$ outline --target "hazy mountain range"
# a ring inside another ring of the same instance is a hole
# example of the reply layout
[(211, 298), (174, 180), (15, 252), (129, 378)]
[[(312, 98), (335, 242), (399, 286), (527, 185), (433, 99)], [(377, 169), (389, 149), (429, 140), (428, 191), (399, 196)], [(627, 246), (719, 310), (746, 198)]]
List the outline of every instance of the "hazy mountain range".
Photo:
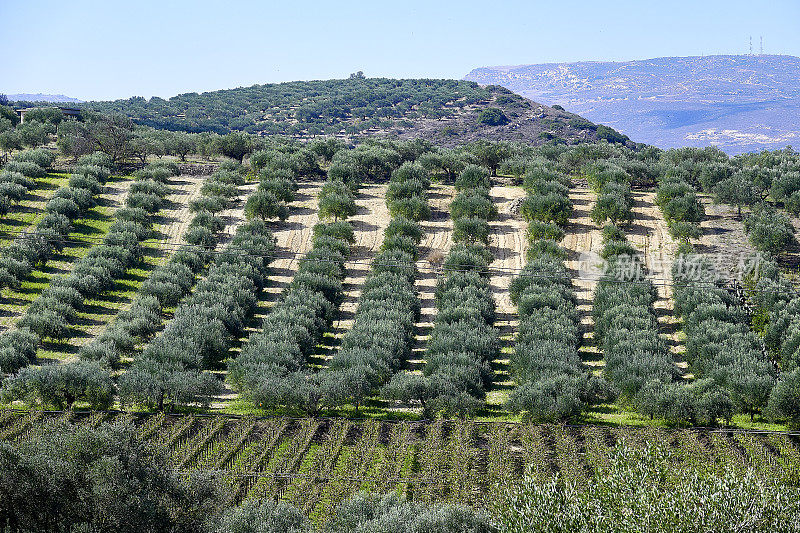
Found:
[(59, 94), (58, 95), (35, 93), (37, 94), (24, 93), (20, 94), (6, 94), (9, 101), (45, 102), (54, 103), (78, 103), (83, 102), (82, 100)]
[(781, 148), (790, 143), (800, 147), (800, 57), (769, 55), (726, 56), (672, 57), (622, 62), (587, 62), (485, 67), (474, 69), (464, 79), (486, 84), (498, 84), (546, 105), (557, 104), (594, 122), (610, 125), (636, 141), (665, 147), (717, 145), (730, 154), (756, 150)]

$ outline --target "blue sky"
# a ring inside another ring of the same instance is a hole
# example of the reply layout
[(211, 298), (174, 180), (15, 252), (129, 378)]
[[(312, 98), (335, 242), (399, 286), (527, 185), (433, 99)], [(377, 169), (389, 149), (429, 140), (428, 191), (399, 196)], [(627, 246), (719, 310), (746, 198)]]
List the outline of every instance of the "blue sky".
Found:
[(0, 20), (6, 21), (0, 36), (3, 59), (0, 65), (0, 93), (42, 92), (63, 94), (83, 99), (107, 99), (154, 95), (168, 97), (183, 92), (202, 91), (271, 82), (344, 77), (360, 69), (368, 76), (460, 78), (477, 66), (592, 60), (622, 60), (669, 56), (747, 53), (750, 34), (757, 53), (759, 36), (763, 34), (765, 52), (800, 55), (800, 0), (774, 0), (762, 8), (751, 0), (650, 2), (646, 1), (585, 2), (421, 1), (386, 2), (338, 1), (320, 2), (262, 1), (74, 1), (0, 0)]

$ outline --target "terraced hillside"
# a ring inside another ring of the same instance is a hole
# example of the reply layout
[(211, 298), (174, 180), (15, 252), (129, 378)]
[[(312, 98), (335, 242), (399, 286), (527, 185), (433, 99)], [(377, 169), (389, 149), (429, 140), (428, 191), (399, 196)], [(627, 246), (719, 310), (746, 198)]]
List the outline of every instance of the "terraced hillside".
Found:
[[(65, 227), (65, 251), (19, 271), (20, 287), (11, 280), (4, 292), (34, 291), (6, 313), (7, 329), (0, 338), (5, 397), (13, 405), (99, 407), (122, 406), (136, 410), (210, 409), (221, 412), (427, 418), (457, 414), (484, 420), (578, 421), (646, 425), (732, 425), (776, 428), (792, 420), (771, 410), (791, 374), (791, 342), (778, 340), (780, 331), (793, 331), (791, 247), (765, 273), (735, 278), (752, 253), (772, 243), (769, 223), (792, 239), (795, 229), (783, 212), (794, 210), (792, 177), (775, 173), (767, 205), (731, 207), (722, 192), (707, 185), (734, 183), (756, 173), (766, 158), (728, 160), (715, 151), (634, 151), (610, 144), (554, 147), (484, 144), (445, 150), (417, 142), (366, 143), (355, 148), (281, 141), (240, 163), (226, 160), (216, 171), (180, 173), (172, 163), (158, 162), (102, 186), (86, 180), (79, 164), (44, 212), (72, 208), (73, 225)], [(39, 388), (41, 374), (79, 372), (90, 383), (74, 396)], [(63, 197), (95, 191), (98, 205), (85, 210), (103, 218), (88, 225)], [(753, 287), (776, 282), (787, 295), (771, 317), (770, 305)], [(793, 153), (771, 154), (783, 168), (792, 166)], [(115, 246), (122, 238), (137, 255), (129, 257)], [(725, 358), (723, 348), (741, 351), (735, 364)], [(11, 206), (8, 217), (28, 209), (21, 203)], [(81, 286), (84, 275), (102, 279)], [(71, 290), (87, 293), (82, 305)]]

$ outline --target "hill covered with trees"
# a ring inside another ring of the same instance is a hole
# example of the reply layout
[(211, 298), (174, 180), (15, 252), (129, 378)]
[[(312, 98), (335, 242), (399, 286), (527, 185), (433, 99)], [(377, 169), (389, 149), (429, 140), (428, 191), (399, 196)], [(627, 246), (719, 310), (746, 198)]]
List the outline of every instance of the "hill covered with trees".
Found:
[(353, 137), (383, 135), (404, 138), (423, 138), (447, 145), (466, 142), (481, 138), (495, 140), (516, 140), (542, 144), (549, 141), (571, 143), (604, 139), (614, 142), (631, 142), (609, 128), (596, 125), (558, 107), (552, 108), (538, 104), (498, 86), (481, 86), (474, 82), (440, 79), (404, 79), (366, 78), (358, 72), (343, 80), (303, 81), (260, 85), (201, 93), (185, 93), (169, 99), (134, 97), (130, 99), (82, 104), (85, 109), (107, 113), (122, 113), (138, 124), (172, 131), (229, 133), (236, 130), (259, 135), (282, 134), (303, 137), (334, 135)]

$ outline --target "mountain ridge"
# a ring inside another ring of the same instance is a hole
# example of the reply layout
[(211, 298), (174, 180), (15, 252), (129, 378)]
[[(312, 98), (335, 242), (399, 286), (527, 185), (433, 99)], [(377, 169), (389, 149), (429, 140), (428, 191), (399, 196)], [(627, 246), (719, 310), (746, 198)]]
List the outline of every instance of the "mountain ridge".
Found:
[(84, 101), (79, 99), (60, 94), (25, 93), (18, 94), (7, 94), (6, 96), (10, 102), (36, 102), (59, 103), (83, 103)]
[(665, 148), (714, 144), (731, 154), (757, 150), (780, 148), (800, 139), (800, 73), (800, 58), (786, 55), (710, 55), (607, 62), (597, 61), (480, 67), (472, 70), (464, 79), (482, 84), (497, 84), (547, 105), (560, 104), (592, 121), (610, 125), (636, 140)]

